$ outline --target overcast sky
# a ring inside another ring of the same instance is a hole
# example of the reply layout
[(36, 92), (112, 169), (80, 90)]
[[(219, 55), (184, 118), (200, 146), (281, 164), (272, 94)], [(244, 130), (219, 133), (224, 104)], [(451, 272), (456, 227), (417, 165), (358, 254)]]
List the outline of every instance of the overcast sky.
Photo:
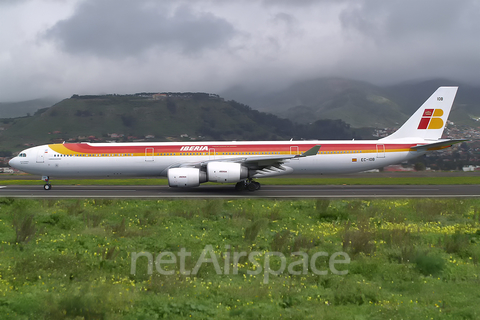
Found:
[(0, 0), (0, 101), (18, 101), (47, 96), (69, 97), (73, 94), (123, 93), (170, 91), (182, 91), (219, 93), (227, 88), (238, 85), (268, 90), (279, 89), (295, 81), (330, 76), (347, 77), (379, 84), (390, 84), (406, 80), (442, 77), (480, 85), (480, 1), (476, 0), (248, 0), (240, 1), (222, 0)]

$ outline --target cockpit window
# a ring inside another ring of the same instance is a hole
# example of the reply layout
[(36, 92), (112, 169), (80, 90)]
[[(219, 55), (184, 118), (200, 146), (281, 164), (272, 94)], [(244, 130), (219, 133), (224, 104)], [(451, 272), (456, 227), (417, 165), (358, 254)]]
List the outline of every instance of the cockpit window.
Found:
[(26, 157), (27, 156), (26, 153), (21, 153), (17, 156), (22, 157)]

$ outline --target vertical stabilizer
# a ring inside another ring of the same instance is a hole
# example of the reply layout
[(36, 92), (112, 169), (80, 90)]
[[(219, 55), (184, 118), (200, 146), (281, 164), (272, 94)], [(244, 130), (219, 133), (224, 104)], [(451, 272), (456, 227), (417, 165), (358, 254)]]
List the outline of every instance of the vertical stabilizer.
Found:
[(407, 121), (395, 132), (391, 135), (380, 140), (386, 140), (410, 138), (419, 138), (429, 140), (437, 140), (441, 138), (451, 109), (455, 98), (458, 87), (439, 87)]

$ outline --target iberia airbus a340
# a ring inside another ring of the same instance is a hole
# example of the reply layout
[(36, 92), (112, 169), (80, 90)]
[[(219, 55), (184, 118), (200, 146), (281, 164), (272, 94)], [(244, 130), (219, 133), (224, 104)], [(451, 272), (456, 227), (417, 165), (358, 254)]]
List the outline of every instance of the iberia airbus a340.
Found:
[(441, 139), (458, 87), (440, 87), (434, 93), (398, 130), (389, 136), (378, 140), (326, 141), (266, 141), (244, 142), (194, 142), (186, 144), (182, 142), (156, 143), (70, 143), (42, 145), (24, 150), (9, 162), (10, 166), (28, 173), (40, 175), (45, 182), (44, 189), (51, 190), (50, 177), (79, 177), (167, 176), (170, 187), (196, 187), (205, 182), (235, 183), (238, 190), (246, 189), (253, 191), (260, 188), (260, 184), (252, 179), (289, 174), (322, 174), (359, 172), (402, 162), (423, 155), (429, 151), (443, 149), (466, 140)]

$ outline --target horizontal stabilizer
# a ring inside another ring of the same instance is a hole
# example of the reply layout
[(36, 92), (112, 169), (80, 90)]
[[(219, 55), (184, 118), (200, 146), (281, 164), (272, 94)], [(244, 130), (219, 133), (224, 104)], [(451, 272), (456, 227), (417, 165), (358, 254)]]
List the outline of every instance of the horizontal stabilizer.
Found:
[(422, 145), (418, 145), (410, 148), (419, 151), (430, 151), (437, 150), (452, 146), (452, 145), (463, 142), (470, 141), (466, 139), (453, 139), (449, 140), (444, 140), (432, 143)]

